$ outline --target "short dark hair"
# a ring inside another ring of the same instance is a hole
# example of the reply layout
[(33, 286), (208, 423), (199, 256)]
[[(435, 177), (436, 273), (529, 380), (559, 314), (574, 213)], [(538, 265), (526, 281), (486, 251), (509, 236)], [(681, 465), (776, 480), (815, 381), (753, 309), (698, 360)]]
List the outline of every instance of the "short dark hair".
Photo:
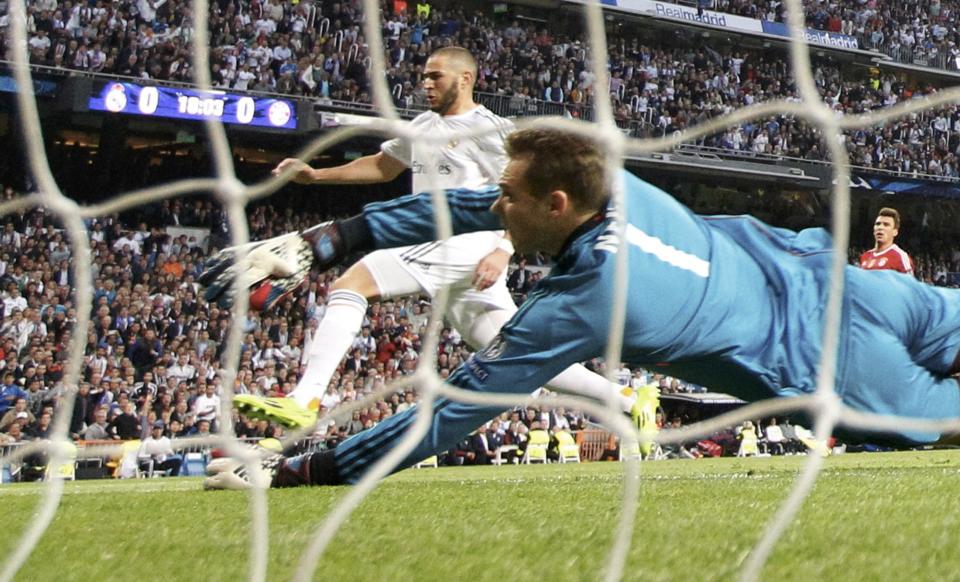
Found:
[(534, 196), (544, 196), (553, 191), (562, 190), (568, 194), (578, 209), (599, 211), (605, 207), (609, 198), (605, 176), (605, 156), (602, 150), (592, 139), (576, 134), (553, 129), (539, 128), (530, 128), (515, 131), (508, 136), (506, 143), (506, 151), (511, 158), (527, 158), (529, 163), (524, 177)]
[(878, 216), (889, 217), (893, 219), (895, 228), (900, 229), (901, 220), (900, 213), (895, 209), (887, 207), (879, 209)]
[(431, 53), (430, 57), (442, 57), (457, 64), (464, 69), (471, 73), (475, 83), (478, 73), (478, 65), (476, 60), (470, 51), (462, 47), (454, 46), (447, 46), (439, 49)]

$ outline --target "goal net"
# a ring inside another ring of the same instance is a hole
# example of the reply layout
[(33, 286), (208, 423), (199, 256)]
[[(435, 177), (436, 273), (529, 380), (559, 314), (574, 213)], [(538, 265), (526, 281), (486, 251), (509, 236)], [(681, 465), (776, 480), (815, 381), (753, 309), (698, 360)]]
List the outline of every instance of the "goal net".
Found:
[[(743, 123), (778, 115), (791, 115), (816, 127), (833, 167), (832, 230), (834, 247), (832, 274), (817, 392), (809, 396), (754, 403), (727, 414), (677, 430), (663, 430), (656, 439), (662, 444), (684, 442), (749, 419), (802, 411), (815, 418), (815, 437), (824, 442), (837, 426), (947, 431), (960, 424), (871, 416), (843, 407), (833, 389), (850, 221), (850, 173), (842, 136), (845, 130), (872, 127), (910, 113), (947, 104), (960, 97), (960, 87), (868, 115), (842, 116), (823, 102), (814, 82), (808, 46), (805, 41), (803, 7), (798, 0), (786, 1), (791, 32), (790, 57), (799, 99), (767, 101), (737, 110), (677, 134), (649, 140), (631, 139), (618, 127), (609, 99), (597, 98), (592, 123), (562, 118), (524, 118), (516, 126), (549, 125), (598, 138), (608, 153), (610, 176), (623, 167), (624, 156), (669, 150), (681, 144)], [(9, 35), (14, 56), (18, 111), (30, 170), (37, 191), (0, 205), (0, 214), (42, 205), (55, 215), (65, 228), (72, 252), (76, 286), (75, 297), (77, 317), (64, 379), (67, 390), (60, 410), (71, 410), (81, 372), (93, 298), (89, 238), (83, 221), (147, 203), (203, 191), (216, 198), (226, 210), (234, 245), (249, 241), (246, 204), (275, 192), (285, 183), (280, 178), (244, 185), (237, 177), (224, 127), (213, 120), (205, 125), (217, 172), (213, 178), (182, 180), (145, 190), (127, 193), (95, 206), (82, 206), (62, 193), (49, 167), (28, 65), (24, 0), (11, 0)], [(422, 398), (421, 414), (397, 447), (371, 468), (324, 519), (300, 559), (297, 580), (312, 580), (318, 561), (344, 521), (385, 476), (404, 459), (430, 428), (430, 402), (441, 396), (458, 401), (507, 407), (530, 403), (530, 395), (494, 396), (463, 391), (444, 384), (436, 370), (438, 321), (433, 321), (416, 374), (388, 387), (391, 392), (416, 382)], [(413, 133), (399, 116), (385, 79), (386, 66), (379, 6), (375, 0), (364, 0), (363, 34), (368, 44), (370, 86), (379, 117), (361, 128), (338, 128), (313, 142), (297, 156), (304, 160), (359, 134), (386, 135), (430, 142), (431, 136)], [(809, 454), (795, 484), (742, 567), (743, 579), (758, 579), (766, 559), (808, 495), (823, 465), (823, 455)], [(234, 380), (238, 366), (248, 294), (238, 293), (226, 346), (222, 387), (223, 427), (209, 441), (251, 464), (258, 460), (232, 437), (231, 414)], [(606, 580), (621, 579), (632, 533), (641, 483), (639, 462), (625, 462), (622, 510), (604, 574)], [(33, 550), (56, 513), (65, 484), (60, 478), (47, 481), (36, 516), (22, 535), (16, 549), (3, 563), (0, 580), (11, 580)], [(250, 490), (250, 579), (267, 580), (268, 514), (264, 487)], [(609, 85), (603, 8), (597, 2), (583, 4), (590, 67), (600, 88)], [(619, 251), (610, 332), (605, 360), (611, 372), (619, 367), (626, 303), (628, 253)], [(201, 91), (210, 88), (207, 0), (192, 1), (194, 78)], [(6, 463), (37, 451), (46, 452), (53, 467), (72, 461), (74, 453), (68, 438), (69, 414), (56, 414), (52, 440), (32, 444), (3, 459)], [(622, 415), (617, 405), (603, 406), (572, 396), (557, 396), (549, 405), (579, 408), (600, 419), (629, 443), (642, 437)], [(437, 230), (442, 238), (452, 233), (443, 195), (434, 192)], [(434, 319), (443, 312), (447, 297), (442, 292), (434, 304)], [(623, 205), (623, 193), (614, 183), (614, 201)], [(84, 453), (101, 457), (103, 449)]]

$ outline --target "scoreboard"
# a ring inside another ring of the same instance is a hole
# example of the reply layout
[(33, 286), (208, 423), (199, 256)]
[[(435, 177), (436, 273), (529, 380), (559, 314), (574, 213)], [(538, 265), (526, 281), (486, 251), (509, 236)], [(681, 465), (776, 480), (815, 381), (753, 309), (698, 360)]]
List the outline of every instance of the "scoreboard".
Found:
[(297, 107), (295, 101), (268, 97), (236, 94), (215, 90), (201, 92), (193, 89), (151, 85), (147, 86), (126, 82), (94, 83), (92, 93), (87, 104), (89, 109), (108, 113), (200, 121), (214, 120), (229, 124), (285, 130), (298, 130)]

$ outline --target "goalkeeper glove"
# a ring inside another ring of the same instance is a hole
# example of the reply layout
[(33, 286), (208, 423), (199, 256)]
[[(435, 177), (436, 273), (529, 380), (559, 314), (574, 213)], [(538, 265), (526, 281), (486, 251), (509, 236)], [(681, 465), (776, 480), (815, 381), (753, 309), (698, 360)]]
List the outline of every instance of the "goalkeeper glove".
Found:
[[(269, 309), (295, 290), (306, 278), (311, 267), (316, 264), (323, 272), (342, 261), (345, 254), (339, 227), (336, 222), (325, 222), (300, 233), (291, 233), (270, 239), (224, 249), (208, 261), (198, 280), (206, 289), (204, 296), (208, 302), (216, 302), (220, 308), (230, 308), (234, 302), (234, 281), (239, 280), (240, 289), (250, 289), (250, 307), (257, 311)], [(247, 258), (246, 262), (238, 262), (238, 258), (246, 251)]]

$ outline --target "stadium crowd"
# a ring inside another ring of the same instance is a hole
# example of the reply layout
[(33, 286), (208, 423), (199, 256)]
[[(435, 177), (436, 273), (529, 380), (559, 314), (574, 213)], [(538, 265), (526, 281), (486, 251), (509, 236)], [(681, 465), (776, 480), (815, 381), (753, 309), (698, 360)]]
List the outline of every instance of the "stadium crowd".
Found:
[[(806, 27), (856, 37), (861, 48), (881, 50), (898, 60), (926, 64), (942, 55), (950, 69), (957, 70), (957, 59), (960, 55), (960, 37), (958, 33), (958, 7), (956, 2), (937, 0), (903, 3), (876, 1), (845, 0), (830, 2), (803, 0)], [(710, 9), (768, 21), (786, 22), (785, 4), (777, 0), (768, 0), (757, 2), (742, 0), (715, 0), (704, 2)]]
[[(419, 82), (426, 56), (439, 45), (456, 44), (470, 48), (480, 63), (477, 98), (502, 115), (559, 114), (588, 118), (596, 95), (612, 98), (618, 122), (640, 138), (679, 131), (753, 103), (777, 98), (796, 99), (786, 53), (710, 46), (697, 39), (685, 44), (653, 37), (628, 22), (608, 30), (611, 84), (599, 91), (587, 66), (589, 44), (576, 39), (582, 36), (575, 17), (560, 15), (548, 26), (527, 21), (504, 21), (495, 14), (425, 1), (415, 4), (400, 0), (382, 5), (384, 38), (388, 54), (387, 79), (399, 107), (424, 108)], [(224, 0), (210, 3), (211, 70), (216, 87), (281, 93), (368, 106), (371, 101), (367, 76), (369, 60), (361, 30), (359, 1)], [(186, 0), (128, 0), (85, 4), (44, 0), (30, 4), (28, 24), (32, 59), (35, 63), (82, 71), (188, 83), (193, 80), (188, 44), (193, 34)], [(905, 173), (959, 177), (960, 109), (952, 105), (884, 126), (847, 133), (847, 146), (853, 165)], [(810, 26), (880, 38), (872, 42), (898, 42), (911, 47), (946, 44), (956, 52), (956, 12), (951, 3), (807, 3)], [(828, 62), (818, 62), (815, 81), (826, 101), (839, 112), (857, 114), (936, 92), (936, 86), (913, 86), (891, 74), (849, 79)], [(700, 141), (699, 145), (756, 154), (782, 155), (819, 160), (826, 156), (815, 130), (791, 118), (780, 117), (741, 126)], [(760, 18), (781, 19), (781, 2), (719, 1), (716, 9)]]

